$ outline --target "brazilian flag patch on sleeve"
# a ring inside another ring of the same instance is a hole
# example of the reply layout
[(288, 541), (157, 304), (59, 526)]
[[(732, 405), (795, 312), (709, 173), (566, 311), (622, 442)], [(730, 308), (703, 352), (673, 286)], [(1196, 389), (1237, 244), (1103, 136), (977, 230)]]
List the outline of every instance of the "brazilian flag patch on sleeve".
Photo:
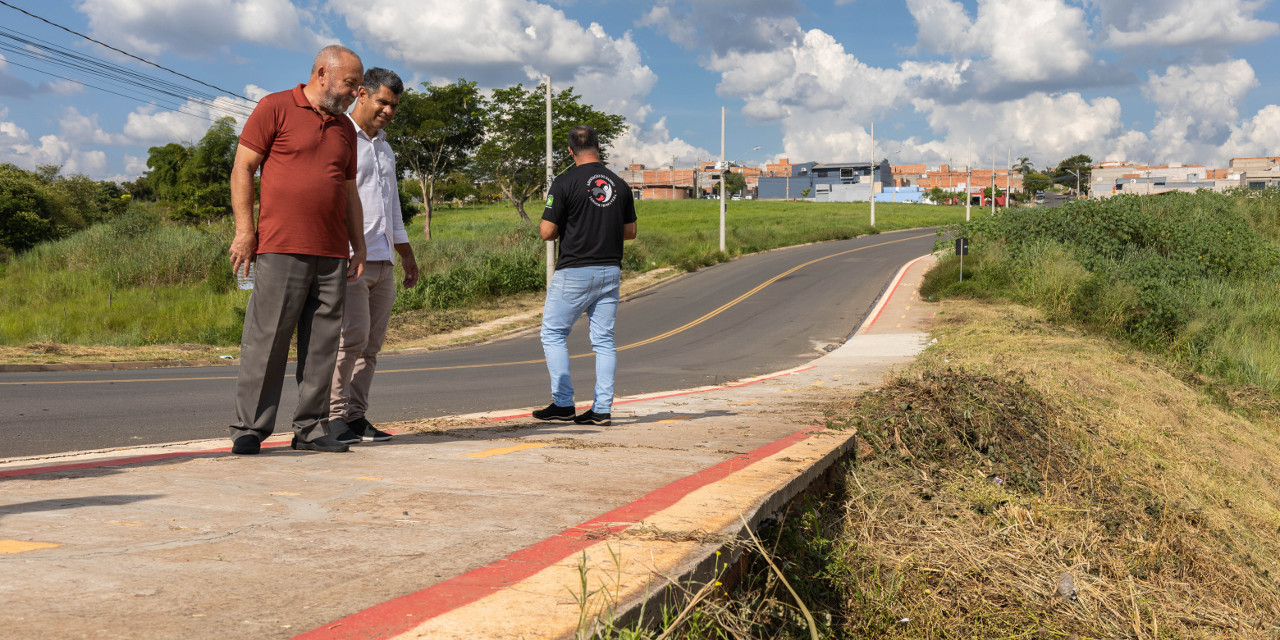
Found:
[(551, 208), (553, 204), (554, 199), (554, 195), (549, 195), (546, 202), (546, 206), (547, 208)]

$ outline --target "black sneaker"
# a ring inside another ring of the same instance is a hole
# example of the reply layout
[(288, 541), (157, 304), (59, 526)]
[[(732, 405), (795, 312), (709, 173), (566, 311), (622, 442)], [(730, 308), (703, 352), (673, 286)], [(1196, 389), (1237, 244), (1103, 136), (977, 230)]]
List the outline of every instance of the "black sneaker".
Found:
[(532, 417), (541, 420), (554, 420), (569, 421), (575, 419), (575, 406), (562, 407), (553, 403), (543, 409), (532, 411)]
[(232, 453), (238, 455), (255, 455), (260, 453), (261, 447), (261, 442), (256, 434), (242, 434), (233, 440)]
[(353, 444), (361, 442), (361, 436), (352, 430), (351, 426), (343, 418), (336, 418), (329, 421), (326, 427), (326, 433), (330, 435), (339, 442), (345, 444)]
[(359, 434), (365, 442), (380, 442), (390, 440), (393, 436), (389, 433), (378, 429), (363, 416), (349, 422), (348, 426), (355, 434)]
[(607, 426), (611, 425), (611, 413), (597, 413), (592, 410), (587, 410), (572, 419), (577, 424), (588, 425)]
[(290, 446), (296, 450), (306, 450), (322, 452), (345, 452), (349, 451), (349, 446), (339, 441), (330, 435), (326, 434), (309, 442), (300, 441), (295, 434)]

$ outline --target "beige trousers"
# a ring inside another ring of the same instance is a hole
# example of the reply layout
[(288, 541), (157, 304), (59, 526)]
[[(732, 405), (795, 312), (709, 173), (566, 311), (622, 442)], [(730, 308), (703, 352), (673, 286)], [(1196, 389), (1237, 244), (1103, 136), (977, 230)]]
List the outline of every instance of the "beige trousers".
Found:
[(341, 418), (351, 421), (364, 416), (368, 408), (369, 394), (377, 362), (377, 356), (383, 344), (395, 297), (394, 264), (390, 261), (367, 262), (361, 278), (347, 285), (340, 344), (331, 386), (329, 419)]

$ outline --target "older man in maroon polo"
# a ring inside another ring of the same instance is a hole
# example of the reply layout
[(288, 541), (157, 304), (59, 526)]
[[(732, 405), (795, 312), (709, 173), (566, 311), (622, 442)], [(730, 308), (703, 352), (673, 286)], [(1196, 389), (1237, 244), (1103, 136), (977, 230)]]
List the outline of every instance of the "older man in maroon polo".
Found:
[[(237, 422), (230, 427), (233, 454), (258, 454), (261, 442), (273, 432), (292, 335), (297, 331), (297, 359), (298, 403), (292, 420), (294, 449), (333, 452), (348, 451), (348, 447), (326, 432), (330, 391), (343, 317), (346, 283), (361, 276), (365, 256), (362, 211), (356, 183), (356, 129), (344, 113), (355, 99), (363, 78), (362, 61), (352, 50), (334, 44), (318, 52), (307, 84), (263, 97), (247, 121), (240, 137), (230, 182), (236, 233), (229, 251), (234, 271), (246, 274), (252, 264), (255, 284), (245, 315), (235, 402)], [(256, 228), (253, 214), (255, 173), (261, 168), (261, 202)]]

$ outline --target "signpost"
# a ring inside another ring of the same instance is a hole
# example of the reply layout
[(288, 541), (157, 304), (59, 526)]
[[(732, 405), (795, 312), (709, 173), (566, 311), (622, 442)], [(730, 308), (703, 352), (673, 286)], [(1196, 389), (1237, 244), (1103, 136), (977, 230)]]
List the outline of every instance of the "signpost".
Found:
[(963, 257), (968, 254), (969, 248), (969, 242), (967, 238), (957, 238), (955, 242), (955, 247), (956, 255), (960, 257), (960, 282), (963, 282)]

